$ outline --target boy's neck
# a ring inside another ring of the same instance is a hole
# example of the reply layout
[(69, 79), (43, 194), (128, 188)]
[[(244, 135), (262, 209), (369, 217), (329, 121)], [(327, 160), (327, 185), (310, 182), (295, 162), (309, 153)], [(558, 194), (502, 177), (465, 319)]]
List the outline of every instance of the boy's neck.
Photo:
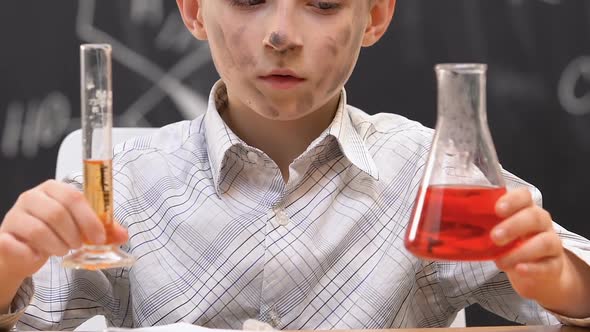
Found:
[(336, 113), (340, 99), (340, 94), (338, 94), (324, 106), (303, 118), (287, 121), (272, 120), (261, 116), (250, 108), (238, 103), (232, 103), (231, 97), (227, 109), (221, 114), (223, 119), (236, 135), (249, 145), (258, 148), (269, 156), (278, 166), (286, 183), (288, 181), (290, 164), (304, 152), (309, 146), (331, 123)]

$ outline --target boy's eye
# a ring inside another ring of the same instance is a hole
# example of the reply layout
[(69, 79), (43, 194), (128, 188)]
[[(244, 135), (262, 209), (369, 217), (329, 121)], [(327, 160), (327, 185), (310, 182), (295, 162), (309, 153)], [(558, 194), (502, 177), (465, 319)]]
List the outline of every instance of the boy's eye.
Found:
[(322, 1), (317, 3), (317, 7), (320, 9), (325, 10), (329, 10), (338, 8), (339, 4), (330, 2), (329, 2)]
[(261, 4), (265, 2), (265, 0), (230, 0), (230, 1), (233, 6), (244, 7), (255, 6)]
[(335, 10), (337, 9), (341, 6), (340, 3), (327, 1), (313, 1), (312, 6), (318, 9), (318, 10), (326, 12)]

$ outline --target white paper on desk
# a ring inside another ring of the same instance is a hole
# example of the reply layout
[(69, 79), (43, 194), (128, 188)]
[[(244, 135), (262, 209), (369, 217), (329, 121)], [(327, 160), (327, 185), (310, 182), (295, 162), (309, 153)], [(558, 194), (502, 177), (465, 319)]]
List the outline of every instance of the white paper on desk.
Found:
[(115, 328), (111, 327), (104, 330), (106, 332), (131, 332), (129, 331), (138, 332), (195, 332), (236, 332), (235, 330), (213, 329), (203, 327), (187, 323), (181, 323), (176, 323), (174, 324), (149, 327), (131, 329), (123, 328)]
[[(112, 327), (102, 330), (105, 332), (160, 332), (176, 331), (181, 332), (235, 332), (238, 330), (220, 329), (213, 329), (182, 322), (180, 323), (151, 327), (137, 328), (133, 329)], [(243, 324), (243, 330), (240, 331), (258, 332), (265, 331), (263, 332), (277, 331), (268, 324), (254, 319), (248, 319)]]

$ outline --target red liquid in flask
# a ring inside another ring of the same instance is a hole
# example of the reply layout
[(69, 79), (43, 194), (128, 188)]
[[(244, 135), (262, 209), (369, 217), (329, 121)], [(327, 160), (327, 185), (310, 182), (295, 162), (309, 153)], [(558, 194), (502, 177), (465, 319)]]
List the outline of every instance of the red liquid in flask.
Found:
[(501, 187), (457, 186), (431, 186), (427, 188), (421, 211), (416, 211), (416, 205), (412, 214), (412, 223), (419, 222), (413, 237), (411, 224), (405, 239), (405, 246), (409, 251), (418, 256), (430, 259), (454, 260), (463, 261), (476, 261), (496, 259), (514, 248), (518, 243), (513, 243), (503, 247), (495, 246), (490, 237), (490, 230), (503, 220), (495, 214), (495, 205), (497, 200), (506, 193), (506, 189)]

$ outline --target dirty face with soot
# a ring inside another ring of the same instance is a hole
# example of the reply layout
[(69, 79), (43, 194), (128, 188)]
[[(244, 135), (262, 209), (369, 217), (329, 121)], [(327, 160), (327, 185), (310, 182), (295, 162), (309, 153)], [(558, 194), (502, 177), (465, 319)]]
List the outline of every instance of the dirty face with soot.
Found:
[(289, 120), (301, 118), (321, 108), (338, 98), (341, 89), (351, 74), (358, 57), (369, 16), (369, 1), (357, 0), (201, 0), (204, 25), (216, 68), (227, 87), (231, 108), (247, 108), (268, 119)]

